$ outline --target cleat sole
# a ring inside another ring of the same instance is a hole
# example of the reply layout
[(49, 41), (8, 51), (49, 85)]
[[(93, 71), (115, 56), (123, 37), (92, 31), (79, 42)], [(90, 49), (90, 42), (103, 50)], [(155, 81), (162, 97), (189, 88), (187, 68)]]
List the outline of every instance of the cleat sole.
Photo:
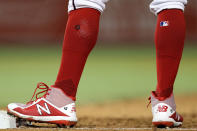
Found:
[[(159, 122), (152, 122), (152, 124), (158, 128), (162, 128), (171, 127), (169, 128), (175, 127), (175, 126), (174, 127), (174, 123), (173, 122), (161, 121)], [(176, 126), (177, 127), (180, 127), (181, 125), (181, 124), (178, 126)]]
[(68, 128), (66, 127), (71, 128), (73, 128), (77, 123), (78, 122), (64, 120), (48, 121), (38, 121), (31, 118), (22, 118), (16, 114), (11, 112), (10, 112), (8, 109), (7, 114), (11, 116), (16, 117), (16, 123), (17, 127), (26, 126), (32, 126), (32, 122), (37, 123), (43, 123), (52, 124), (56, 124), (58, 127), (63, 128)]
[(158, 128), (164, 128), (169, 127), (173, 127), (174, 123), (172, 122), (167, 122), (161, 121), (163, 122), (152, 122), (152, 124)]

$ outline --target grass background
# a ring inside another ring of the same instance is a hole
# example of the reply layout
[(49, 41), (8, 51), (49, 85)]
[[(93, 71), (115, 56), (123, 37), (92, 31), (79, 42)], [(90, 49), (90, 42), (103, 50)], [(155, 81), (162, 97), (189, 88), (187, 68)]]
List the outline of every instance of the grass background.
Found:
[[(80, 82), (77, 99), (79, 104), (93, 103), (124, 99), (129, 99), (139, 97), (147, 97), (150, 95), (150, 91), (155, 89), (156, 84), (156, 77), (155, 52), (154, 47), (146, 46), (138, 46), (110, 47), (104, 47), (103, 44), (98, 43), (96, 47), (90, 55)], [(41, 81), (51, 85), (55, 81), (61, 58), (61, 46), (35, 46), (31, 47), (23, 46), (15, 47), (17, 46), (1, 46), (0, 49), (0, 107), (4, 107), (11, 102), (27, 102), (31, 98), (37, 83)], [(175, 90), (176, 94), (197, 94), (197, 46), (193, 46), (186, 44), (179, 72), (175, 84)]]

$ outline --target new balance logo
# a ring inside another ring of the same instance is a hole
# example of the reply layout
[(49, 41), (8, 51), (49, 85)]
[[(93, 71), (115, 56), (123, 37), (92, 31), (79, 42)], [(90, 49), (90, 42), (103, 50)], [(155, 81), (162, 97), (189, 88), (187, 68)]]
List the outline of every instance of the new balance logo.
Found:
[(164, 106), (159, 105), (158, 107), (158, 111), (161, 112), (167, 112), (168, 107), (163, 105)]
[[(42, 115), (42, 111), (46, 112), (47, 114), (51, 114), (51, 113), (48, 107), (47, 103), (44, 103), (45, 107), (40, 106), (39, 104), (36, 104), (37, 107), (37, 109), (40, 115)], [(41, 111), (41, 110), (43, 110)]]

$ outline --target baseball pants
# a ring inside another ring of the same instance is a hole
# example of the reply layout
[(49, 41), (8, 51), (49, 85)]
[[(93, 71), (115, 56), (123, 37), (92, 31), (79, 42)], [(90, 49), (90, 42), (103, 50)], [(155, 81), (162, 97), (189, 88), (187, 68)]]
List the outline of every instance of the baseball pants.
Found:
[[(179, 9), (184, 10), (186, 3), (187, 5), (187, 0), (153, 0), (150, 4), (150, 8), (151, 12), (152, 12), (157, 15), (157, 13), (158, 13), (163, 10), (166, 9)], [(109, 0), (69, 0), (68, 8), (68, 12), (69, 12), (76, 9), (83, 8), (93, 8), (99, 10), (101, 12), (103, 12), (105, 8), (106, 4)]]

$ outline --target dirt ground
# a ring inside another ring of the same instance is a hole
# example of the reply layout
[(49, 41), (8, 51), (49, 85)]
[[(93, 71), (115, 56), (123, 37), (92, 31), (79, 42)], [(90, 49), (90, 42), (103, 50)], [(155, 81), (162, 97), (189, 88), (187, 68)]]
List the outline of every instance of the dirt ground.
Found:
[[(147, 109), (148, 100), (144, 99), (132, 99), (134, 100), (130, 100), (111, 102), (107, 102), (104, 104), (95, 104), (79, 106), (77, 108), (77, 113), (79, 121), (75, 128), (71, 129), (64, 129), (56, 128), (55, 129), (56, 125), (49, 125), (51, 126), (44, 124), (37, 125), (40, 127), (38, 128), (21, 128), (18, 130), (38, 130), (36, 129), (47, 130), (51, 129), (54, 130), (73, 130), (71, 131), (80, 130), (135, 130), (135, 127), (137, 131), (156, 130), (155, 128), (152, 127), (151, 122), (152, 117), (151, 112), (151, 104)], [(178, 112), (183, 115), (184, 119), (184, 122), (182, 128), (181, 126), (181, 130), (196, 130), (197, 128), (197, 95), (190, 95), (186, 96), (182, 96), (176, 97), (177, 109)], [(180, 130), (180, 128), (178, 129), (174, 129), (176, 130)], [(158, 130), (164, 130), (162, 129), (156, 129)], [(167, 129), (170, 130), (172, 129)]]
[[(120, 101), (118, 102), (108, 103), (97, 105), (91, 105), (82, 107), (78, 107), (78, 110), (79, 122), (76, 127), (100, 127), (127, 128), (150, 128), (152, 127), (151, 122), (152, 117), (151, 110), (151, 104), (147, 109), (148, 100), (144, 99), (134, 99), (132, 100)], [(184, 118), (184, 123), (182, 127), (180, 128), (197, 128), (197, 95), (189, 95), (187, 96), (180, 96), (175, 98), (177, 106), (177, 110)]]

